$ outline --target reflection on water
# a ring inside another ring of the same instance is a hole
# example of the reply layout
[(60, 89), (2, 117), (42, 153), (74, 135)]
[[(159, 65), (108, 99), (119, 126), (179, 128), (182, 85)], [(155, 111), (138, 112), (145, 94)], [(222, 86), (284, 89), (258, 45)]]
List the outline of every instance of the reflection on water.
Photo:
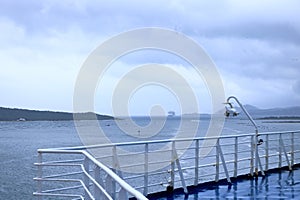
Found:
[(247, 179), (239, 179), (230, 185), (226, 184), (207, 184), (201, 185), (192, 191), (190, 190), (190, 195), (178, 194), (163, 198), (159, 198), (159, 200), (167, 199), (170, 200), (175, 200), (184, 199), (188, 200), (211, 199), (263, 199), (267, 200), (280, 199), (299, 199), (300, 191), (300, 168), (298, 167), (293, 171), (289, 171), (283, 170), (270, 173), (264, 177), (259, 177), (246, 180)]

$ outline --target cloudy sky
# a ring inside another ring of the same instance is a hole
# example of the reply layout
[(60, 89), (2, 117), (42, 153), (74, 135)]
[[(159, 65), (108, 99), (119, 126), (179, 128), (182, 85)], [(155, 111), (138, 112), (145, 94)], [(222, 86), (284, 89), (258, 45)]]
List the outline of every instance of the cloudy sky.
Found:
[[(232, 0), (228, 1), (181, 1), (177, 0), (163, 1), (159, 0), (143, 1), (138, 0), (126, 1), (45, 0), (41, 1), (37, 0), (20, 1), (14, 0), (0, 0), (0, 57), (1, 61), (0, 74), (0, 106), (45, 110), (72, 111), (74, 86), (81, 67), (88, 55), (103, 42), (113, 36), (122, 32), (143, 27), (159, 27), (181, 32), (194, 40), (202, 46), (215, 63), (223, 81), (226, 95), (235, 95), (245, 104), (251, 104), (261, 108), (296, 106), (300, 106), (300, 22), (300, 2), (296, 0), (273, 0), (263, 1), (259, 0), (245, 1)], [(97, 112), (111, 114), (111, 94), (120, 77), (132, 66), (147, 63), (160, 63), (174, 66), (181, 73), (186, 77), (195, 90), (203, 112), (210, 112), (205, 107), (209, 107), (209, 95), (204, 93), (203, 84), (188, 69), (182, 61), (160, 52), (145, 51), (118, 60), (107, 74), (103, 85), (98, 87), (98, 91), (95, 95), (95, 107)], [(179, 111), (176, 99), (170, 92), (157, 86), (145, 87), (133, 95), (129, 104), (130, 114), (148, 114), (150, 105), (161, 104), (167, 110)]]

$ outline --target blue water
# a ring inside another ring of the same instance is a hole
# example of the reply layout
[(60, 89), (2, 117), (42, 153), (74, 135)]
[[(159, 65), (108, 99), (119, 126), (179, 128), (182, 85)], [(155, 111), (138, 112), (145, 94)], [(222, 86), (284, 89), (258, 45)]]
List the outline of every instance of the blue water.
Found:
[[(32, 192), (36, 189), (33, 179), (37, 173), (37, 169), (33, 164), (37, 159), (37, 149), (41, 148), (60, 147), (78, 146), (82, 144), (76, 130), (74, 123), (71, 121), (40, 121), (28, 122), (0, 122), (0, 199), (33, 199)], [(114, 142), (131, 141), (136, 138), (125, 134), (117, 127), (114, 121), (109, 120), (100, 122), (109, 138)], [(225, 125), (222, 134), (237, 134), (253, 132), (253, 128), (249, 122), (245, 120), (228, 120)], [(261, 131), (300, 130), (300, 123), (279, 123), (281, 124), (257, 122)], [(165, 139), (173, 137), (179, 122), (175, 119), (169, 121), (162, 131), (150, 139)], [(206, 130), (209, 123), (209, 120), (203, 120), (199, 129), (199, 136)], [(207, 190), (203, 194), (197, 193), (198, 196), (205, 195), (216, 195), (215, 191)], [(222, 190), (227, 191), (225, 186), (219, 186), (220, 199), (225, 194)], [(147, 119), (141, 118), (135, 120), (141, 124), (147, 125)], [(244, 186), (237, 185), (237, 187), (240, 191)], [(294, 178), (296, 180), (300, 179), (300, 176), (295, 175)], [(229, 191), (230, 199), (234, 193)], [(193, 199), (198, 199), (195, 197), (187, 197)], [(234, 192), (234, 189), (229, 190)], [(279, 191), (274, 194), (279, 194)]]

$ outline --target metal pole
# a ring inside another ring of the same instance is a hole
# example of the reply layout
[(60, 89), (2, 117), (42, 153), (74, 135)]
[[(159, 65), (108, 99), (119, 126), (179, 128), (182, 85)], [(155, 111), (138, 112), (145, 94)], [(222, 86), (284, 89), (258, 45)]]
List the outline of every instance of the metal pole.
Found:
[[(42, 170), (42, 153), (40, 152), (38, 152), (38, 172), (37, 176), (38, 174), (38, 178), (39, 180), (37, 182), (37, 193), (42, 193), (42, 180), (41, 180), (43, 175)], [(41, 200), (42, 198), (42, 196), (40, 195), (38, 195), (38, 199)]]
[(195, 143), (196, 147), (195, 145), (195, 177), (194, 184), (195, 186), (198, 185), (199, 173), (199, 140), (197, 139)]
[(255, 145), (254, 143), (255, 151), (255, 175), (258, 176), (258, 164), (259, 160), (257, 159), (259, 159), (258, 148), (258, 130), (256, 130)]
[(244, 107), (239, 101), (236, 97), (232, 96), (231, 96), (227, 98), (227, 103), (229, 103), (230, 99), (234, 99), (239, 105), (240, 107), (246, 115), (251, 122), (255, 128), (255, 136), (256, 136), (255, 140), (254, 149), (253, 149), (255, 152), (255, 175), (258, 176), (258, 166), (259, 160), (257, 160), (261, 158), (259, 158), (258, 149), (258, 135), (259, 137), (258, 131), (258, 127), (254, 120), (253, 119)]
[[(116, 146), (113, 146), (113, 170), (116, 174), (120, 175), (120, 170), (117, 169), (119, 169), (118, 165), (117, 154)], [(113, 179), (112, 181), (112, 195), (113, 199), (116, 199), (116, 183)], [(122, 178), (121, 175), (120, 177)]]
[(172, 188), (173, 191), (175, 180), (175, 160), (176, 158), (174, 154), (175, 146), (175, 141), (173, 141), (172, 144), (171, 160), (171, 181), (169, 186)]
[(278, 168), (281, 168), (282, 166), (282, 152), (281, 139), (282, 137), (280, 132), (279, 137), (280, 137), (279, 140), (279, 157)]
[(251, 147), (250, 145), (251, 153), (250, 168), (250, 175), (253, 176), (253, 172), (254, 170), (253, 171), (254, 165), (254, 149), (253, 151), (254, 147), (254, 136), (251, 136)]
[(234, 99), (239, 105), (240, 107), (243, 111), (254, 126), (255, 127), (255, 131), (258, 135), (258, 127), (254, 120), (253, 119), (244, 107), (239, 101), (236, 97), (232, 96), (231, 96), (227, 98), (227, 102), (229, 103), (230, 99)]
[(144, 193), (143, 191), (144, 196), (147, 196), (148, 192), (148, 168), (149, 160), (148, 156), (149, 150), (148, 143), (145, 143), (145, 154), (144, 171), (145, 171), (144, 174)]
[(217, 139), (217, 143), (215, 147), (216, 149), (216, 169), (215, 182), (218, 182), (219, 180), (219, 148), (218, 147), (219, 143), (219, 139)]
[(269, 137), (270, 136), (266, 135), (265, 148), (265, 171), (268, 171), (269, 165)]
[(293, 168), (294, 162), (294, 132), (292, 132), (291, 135), (291, 165)]
[(235, 144), (234, 151), (235, 149), (234, 160), (234, 178), (237, 178), (237, 169), (238, 155), (238, 137), (235, 137)]

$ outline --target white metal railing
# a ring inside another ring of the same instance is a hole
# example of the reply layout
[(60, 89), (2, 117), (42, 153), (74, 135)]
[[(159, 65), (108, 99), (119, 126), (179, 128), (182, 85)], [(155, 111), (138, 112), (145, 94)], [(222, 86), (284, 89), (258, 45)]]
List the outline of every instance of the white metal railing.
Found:
[[(128, 194), (132, 195), (132, 196), (142, 200), (148, 199), (139, 192), (133, 188), (110, 169), (101, 163), (92, 156), (86, 151), (82, 150), (66, 150), (44, 149), (40, 149), (38, 152), (38, 163), (34, 163), (38, 168), (38, 177), (33, 180), (37, 180), (37, 192), (33, 193), (40, 198), (43, 196), (47, 196), (66, 197), (82, 199), (128, 199)], [(85, 157), (83, 159), (79, 159), (59, 161), (42, 162), (42, 154), (79, 154)], [(57, 174), (43, 177), (43, 167), (62, 167), (66, 168), (75, 167), (79, 167), (81, 171), (77, 172), (70, 172)], [(46, 181), (55, 182), (72, 182), (81, 184), (69, 187), (64, 187), (46, 190), (42, 191), (42, 182), (48, 182)], [(81, 186), (84, 192), (83, 194), (61, 193), (56, 193), (63, 191), (80, 188)], [(83, 174), (83, 179), (63, 178), (59, 178), (66, 176), (78, 175), (79, 174)], [(105, 179), (105, 185), (100, 176), (101, 170), (106, 174)], [(94, 177), (91, 173), (90, 166), (91, 162), (94, 166)], [(117, 196), (116, 191), (115, 193), (117, 183), (120, 188)], [(94, 187), (92, 190), (90, 187), (91, 183)], [(77, 163), (83, 161), (83, 164)]]
[[(76, 147), (38, 150), (39, 160), (36, 164), (38, 168), (37, 185), (37, 191), (33, 194), (39, 197), (46, 196), (57, 196), (84, 199), (127, 199), (134, 196), (138, 199), (145, 199), (148, 194), (166, 190), (166, 189), (183, 188), (187, 193), (187, 186), (212, 181), (218, 181), (225, 178), (230, 184), (232, 178), (245, 174), (256, 175), (256, 162), (259, 166), (260, 175), (264, 175), (264, 171), (274, 168), (280, 168), (286, 166), (291, 170), (294, 164), (300, 162), (300, 130), (298, 131), (276, 132), (270, 132), (255, 134), (232, 135), (206, 138), (205, 137), (193, 138), (120, 143), (83, 147)], [(105, 151), (110, 153), (98, 157), (90, 152)], [(154, 157), (161, 154), (169, 155), (169, 159), (161, 160)], [(205, 156), (201, 157), (201, 151), (206, 148), (213, 149)], [(181, 148), (183, 142), (191, 142), (190, 148), (186, 149)], [(165, 167), (151, 171), (151, 166), (160, 165), (163, 163)], [(161, 150), (156, 148), (157, 146), (169, 144), (170, 148)], [(119, 148), (127, 148), (127, 153), (119, 152)], [(208, 145), (202, 146), (204, 141), (213, 141)], [(263, 142), (258, 144), (255, 141), (259, 141), (256, 137), (262, 138)], [(182, 156), (178, 156), (182, 151), (186, 152)], [(79, 159), (76, 155), (84, 156)]]

